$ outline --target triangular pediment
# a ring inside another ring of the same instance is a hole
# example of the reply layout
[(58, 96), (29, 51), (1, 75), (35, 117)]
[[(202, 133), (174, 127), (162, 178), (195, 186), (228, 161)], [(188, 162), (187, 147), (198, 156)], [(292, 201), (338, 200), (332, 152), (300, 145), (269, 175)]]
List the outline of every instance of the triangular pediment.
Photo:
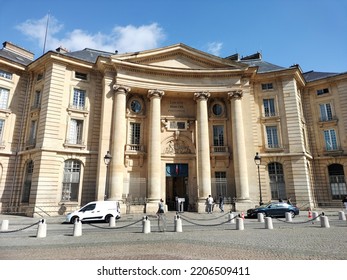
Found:
[(115, 61), (122, 61), (136, 65), (150, 66), (162, 68), (192, 70), (227, 69), (234, 70), (247, 68), (248, 66), (244, 64), (215, 56), (192, 48), (183, 44), (177, 44), (171, 46), (140, 52), (116, 55), (111, 58)]

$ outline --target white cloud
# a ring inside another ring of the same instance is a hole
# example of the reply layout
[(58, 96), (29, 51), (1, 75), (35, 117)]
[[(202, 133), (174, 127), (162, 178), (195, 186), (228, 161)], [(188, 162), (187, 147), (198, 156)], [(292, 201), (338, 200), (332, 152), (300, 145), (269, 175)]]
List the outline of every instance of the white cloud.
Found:
[(208, 52), (209, 52), (214, 55), (219, 56), (220, 54), (221, 48), (222, 50), (223, 43), (219, 42), (210, 42), (212, 43), (208, 43)]
[[(139, 51), (158, 47), (165, 38), (164, 30), (156, 23), (153, 23), (149, 25), (144, 25), (137, 27), (132, 25), (122, 26), (116, 26), (111, 30), (110, 34), (96, 33), (88, 33), (87, 31), (79, 29), (75, 29), (60, 36), (63, 26), (57, 19), (50, 15), (46, 45), (46, 50), (55, 49), (61, 46), (71, 51), (87, 48), (91, 48), (100, 50), (113, 52), (117, 50), (122, 53), (126, 52)], [(30, 39), (36, 41), (39, 48), (43, 47), (47, 22), (47, 15), (41, 19), (37, 20), (28, 20), (15, 27)]]

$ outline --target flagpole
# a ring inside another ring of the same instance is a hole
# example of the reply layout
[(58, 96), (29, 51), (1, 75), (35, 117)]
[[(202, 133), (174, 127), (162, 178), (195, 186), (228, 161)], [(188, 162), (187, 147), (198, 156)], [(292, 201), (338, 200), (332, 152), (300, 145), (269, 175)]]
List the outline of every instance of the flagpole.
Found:
[(49, 21), (50, 13), (48, 13), (47, 16), (47, 20), (45, 34), (44, 43), (43, 50), (43, 54), (45, 53), (46, 45), (48, 30)]

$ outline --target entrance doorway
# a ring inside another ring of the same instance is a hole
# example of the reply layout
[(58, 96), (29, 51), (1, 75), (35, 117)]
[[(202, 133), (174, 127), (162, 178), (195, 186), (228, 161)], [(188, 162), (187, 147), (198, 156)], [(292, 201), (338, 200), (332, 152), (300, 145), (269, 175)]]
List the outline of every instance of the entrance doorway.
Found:
[(178, 210), (175, 208), (177, 207), (176, 202), (176, 198), (185, 198), (184, 209), (186, 211), (188, 210), (189, 200), (188, 191), (187, 186), (188, 188), (188, 164), (166, 164), (166, 200), (169, 212), (170, 211)]

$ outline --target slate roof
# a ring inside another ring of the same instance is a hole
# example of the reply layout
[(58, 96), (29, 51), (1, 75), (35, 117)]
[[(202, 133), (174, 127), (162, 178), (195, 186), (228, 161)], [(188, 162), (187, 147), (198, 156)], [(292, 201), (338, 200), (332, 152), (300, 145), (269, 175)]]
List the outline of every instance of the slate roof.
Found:
[(115, 53), (108, 52), (97, 50), (86, 48), (85, 49), (77, 51), (64, 53), (64, 55), (79, 59), (85, 61), (93, 63), (95, 63), (98, 57), (100, 56), (104, 56), (108, 57), (115, 54)]
[(242, 58), (240, 62), (247, 64), (250, 66), (257, 66), (258, 68), (258, 73), (264, 73), (269, 72), (282, 70), (288, 68), (283, 67), (267, 62), (260, 59), (250, 60), (244, 60)]
[(33, 60), (28, 59), (27, 57), (21, 56), (21, 55), (14, 52), (10, 51), (6, 49), (0, 49), (0, 57), (2, 57), (6, 59), (10, 60), (16, 63), (20, 64), (24, 66), (26, 66), (32, 62)]
[(322, 79), (333, 76), (339, 75), (341, 73), (336, 73), (322, 72), (311, 71), (303, 73), (304, 79), (305, 77), (306, 82), (316, 81), (317, 80)]

